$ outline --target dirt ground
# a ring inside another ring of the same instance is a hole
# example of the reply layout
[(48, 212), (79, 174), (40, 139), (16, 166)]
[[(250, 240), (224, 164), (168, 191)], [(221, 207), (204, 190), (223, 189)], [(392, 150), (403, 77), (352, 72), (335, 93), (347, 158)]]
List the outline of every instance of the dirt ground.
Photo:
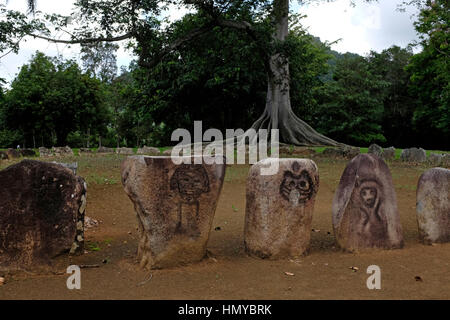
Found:
[[(398, 250), (370, 250), (359, 253), (345, 253), (335, 247), (331, 221), (331, 208), (333, 195), (347, 161), (315, 158), (320, 174), (320, 188), (316, 199), (311, 246), (309, 254), (297, 260), (268, 261), (248, 257), (244, 252), (243, 237), (245, 206), (245, 184), (249, 166), (229, 166), (215, 216), (213, 228), (208, 246), (208, 256), (202, 262), (174, 269), (145, 271), (140, 270), (135, 260), (137, 245), (137, 224), (132, 203), (124, 193), (120, 180), (120, 164), (123, 158), (115, 155), (103, 156), (88, 156), (60, 159), (65, 162), (78, 161), (80, 174), (88, 181), (88, 198), (87, 215), (99, 221), (99, 225), (86, 231), (86, 253), (79, 257), (61, 256), (55, 260), (54, 273), (41, 274), (21, 273), (1, 275), (6, 277), (6, 284), (0, 287), (0, 299), (266, 299), (270, 300), (283, 299), (450, 299), (450, 243), (427, 246), (419, 243), (415, 211), (416, 185), (419, 177), (428, 167), (424, 165), (414, 166), (396, 162), (389, 163), (396, 189), (405, 242), (405, 248)], [(73, 265), (98, 265), (100, 267), (81, 269), (81, 290), (68, 290), (65, 283), (69, 275), (65, 273), (66, 266)], [(366, 281), (369, 276), (366, 272), (369, 265), (378, 265), (381, 269), (381, 290), (367, 290)], [(3, 161), (0, 167), (12, 164)], [(355, 272), (350, 267), (359, 268)]]

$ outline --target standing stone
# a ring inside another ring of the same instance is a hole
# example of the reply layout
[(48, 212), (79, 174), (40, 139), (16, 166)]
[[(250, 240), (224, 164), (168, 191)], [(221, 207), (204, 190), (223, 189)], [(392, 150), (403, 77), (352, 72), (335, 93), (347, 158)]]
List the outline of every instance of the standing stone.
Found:
[(199, 261), (205, 257), (207, 244), (217, 204), (224, 179), (226, 164), (185, 164), (175, 165), (170, 157), (131, 156), (125, 159), (122, 165), (122, 181), (125, 191), (133, 203), (136, 211), (140, 233), (140, 240), (138, 250), (138, 259), (142, 268), (166, 268)]
[(441, 165), (442, 161), (444, 155), (442, 154), (431, 153), (428, 157), (426, 162), (434, 166), (438, 166)]
[(385, 160), (394, 160), (395, 158), (395, 151), (396, 151), (394, 147), (388, 147), (390, 148), (386, 148), (383, 150), (382, 157)]
[(100, 147), (97, 149), (97, 153), (114, 153), (114, 149), (113, 148), (103, 147), (104, 146)]
[[(262, 258), (277, 259), (302, 256), (308, 250), (310, 242), (311, 226), (315, 198), (319, 185), (318, 167), (311, 159), (280, 159), (268, 158), (257, 163), (251, 167), (247, 182), (246, 209), (244, 237), (246, 251), (251, 255)], [(274, 162), (279, 162), (279, 171), (273, 175), (262, 175), (260, 170)]]
[(396, 195), (389, 169), (383, 160), (375, 155), (367, 154), (361, 154), (353, 159), (346, 167), (342, 176), (332, 204), (332, 219), (335, 236), (338, 244), (341, 248), (352, 251), (362, 248), (401, 248), (403, 244), (402, 230), (398, 213)]
[(292, 155), (294, 150), (294, 146), (288, 145), (284, 145), (279, 147), (279, 154), (288, 155)]
[(352, 159), (358, 155), (360, 154), (360, 149), (356, 147), (344, 147), (342, 150), (344, 158), (347, 159)]
[(417, 202), (416, 206), (419, 231), (419, 238), (425, 243), (429, 244), (439, 242), (450, 242), (450, 170), (442, 168), (433, 168), (422, 174), (418, 181), (417, 194)]
[(86, 185), (82, 178), (76, 176), (69, 170), (59, 165), (50, 163), (31, 160), (25, 160), (19, 163), (0, 171), (0, 200), (0, 270), (9, 270), (28, 269), (42, 265), (48, 265), (53, 257), (70, 250), (74, 253), (83, 253), (83, 227), (86, 193)]
[(376, 144), (373, 144), (369, 146), (368, 151), (369, 154), (373, 154), (379, 157), (382, 157), (383, 153), (383, 148)]
[(68, 146), (64, 146), (66, 147), (53, 147), (52, 150), (53, 154), (58, 157), (68, 156), (72, 156), (74, 155), (73, 150)]
[(48, 149), (44, 147), (39, 147), (39, 153), (40, 157), (48, 157), (53, 156), (53, 154), (52, 150)]
[(442, 166), (446, 168), (450, 168), (450, 154), (447, 153), (443, 155), (441, 165)]
[(19, 151), (15, 149), (10, 148), (8, 149), (7, 149), (6, 153), (8, 157), (9, 160), (16, 159), (20, 158), (21, 156), (20, 152)]
[(143, 147), (138, 149), (137, 154), (142, 155), (160, 155), (160, 151), (159, 149), (154, 147), (149, 147), (145, 146)]
[(401, 160), (405, 162), (410, 162), (417, 163), (424, 162), (426, 159), (426, 152), (424, 149), (420, 148), (412, 148), (408, 149), (404, 149), (401, 154)]
[(36, 156), (36, 154), (34, 150), (30, 149), (20, 149), (19, 151), (21, 155), (21, 156), (26, 157), (32, 157)]
[(123, 147), (121, 148), (117, 148), (116, 151), (117, 154), (129, 155), (133, 155), (134, 153), (132, 148), (127, 148)]
[(339, 158), (344, 157), (344, 153), (343, 149), (337, 148), (326, 148), (322, 153), (322, 155), (331, 158)]

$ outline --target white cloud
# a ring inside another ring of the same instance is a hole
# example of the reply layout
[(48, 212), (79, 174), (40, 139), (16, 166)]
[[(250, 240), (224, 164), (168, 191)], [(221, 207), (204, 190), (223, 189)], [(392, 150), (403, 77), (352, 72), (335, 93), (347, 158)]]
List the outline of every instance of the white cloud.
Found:
[(310, 33), (321, 38), (322, 40), (333, 41), (343, 39), (333, 46), (334, 50), (342, 52), (354, 52), (362, 55), (367, 54), (370, 50), (381, 51), (395, 44), (404, 47), (416, 39), (416, 35), (410, 15), (417, 11), (413, 8), (408, 8), (407, 12), (398, 12), (397, 7), (403, 0), (382, 0), (372, 3), (366, 3), (358, 0), (355, 7), (349, 7), (349, 0), (336, 0), (338, 1), (328, 3), (324, 2), (312, 5), (308, 5), (301, 7), (295, 6), (294, 10), (308, 16), (302, 21), (307, 26)]

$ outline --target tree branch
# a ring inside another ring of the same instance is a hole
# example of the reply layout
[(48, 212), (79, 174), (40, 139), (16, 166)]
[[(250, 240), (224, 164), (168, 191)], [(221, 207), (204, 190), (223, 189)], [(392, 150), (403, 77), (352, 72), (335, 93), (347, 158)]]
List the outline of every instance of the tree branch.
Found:
[(139, 65), (145, 67), (150, 68), (154, 67), (157, 63), (171, 52), (175, 50), (179, 47), (192, 40), (202, 35), (207, 33), (212, 30), (212, 26), (205, 26), (200, 28), (194, 29), (183, 37), (177, 39), (168, 46), (158, 53), (156, 57), (149, 62), (139, 61)]
[(245, 21), (239, 21), (229, 20), (217, 19), (217, 23), (219, 26), (232, 28), (241, 30), (245, 30), (254, 35), (253, 29), (251, 24)]
[(83, 39), (65, 40), (55, 39), (39, 35), (33, 34), (27, 34), (30, 36), (41, 39), (51, 42), (57, 43), (72, 44), (84, 44), (88, 43), (109, 42), (115, 42), (125, 40), (134, 37), (134, 33), (130, 32), (123, 35), (115, 37), (107, 37), (89, 38)]

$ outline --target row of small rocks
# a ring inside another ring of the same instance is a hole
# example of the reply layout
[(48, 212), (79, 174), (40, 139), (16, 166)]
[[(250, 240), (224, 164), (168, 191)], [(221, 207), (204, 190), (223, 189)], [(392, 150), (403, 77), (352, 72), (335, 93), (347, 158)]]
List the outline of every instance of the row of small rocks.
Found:
[[(426, 151), (422, 148), (411, 148), (407, 149), (403, 149), (399, 159), (404, 162), (419, 163), (427, 162), (432, 165), (439, 166), (441, 165), (446, 166), (450, 166), (450, 154), (440, 154), (432, 153), (427, 158)], [(383, 149), (383, 148), (373, 143), (369, 148), (368, 153), (377, 155), (381, 158), (387, 160), (393, 160), (395, 157), (395, 148), (393, 147)]]
[(0, 151), (0, 160), (5, 160), (10, 159), (8, 160), (17, 159), (21, 157), (25, 157), (36, 156), (36, 153), (31, 149), (14, 149), (10, 148), (5, 151)]
[[(360, 154), (359, 148), (354, 148), (349, 146), (338, 148), (327, 148), (320, 154), (312, 149), (303, 147), (281, 146), (279, 150), (279, 154), (296, 155), (306, 157), (311, 157), (319, 155), (331, 158), (338, 158), (351, 159)], [(450, 166), (450, 154), (442, 154), (432, 153), (427, 157), (425, 149), (419, 148), (411, 148), (402, 150), (400, 158), (402, 162), (421, 163), (426, 162), (435, 166)], [(39, 153), (41, 157), (52, 157), (73, 156), (74, 152), (69, 146), (64, 147), (54, 147), (50, 149), (43, 147), (39, 147)], [(0, 151), (0, 160), (13, 159), (23, 157), (37, 156), (33, 149), (9, 149), (5, 151)], [(396, 148), (392, 147), (388, 148), (383, 148), (373, 143), (369, 148), (368, 153), (376, 155), (385, 160), (394, 160)], [(100, 147), (97, 151), (98, 154), (114, 153), (124, 155), (134, 155), (133, 149), (124, 147), (115, 149), (106, 147)], [(145, 146), (137, 150), (137, 155), (171, 155), (171, 149), (167, 150), (162, 153), (158, 148)], [(79, 154), (93, 154), (92, 150), (88, 148), (79, 148)]]
[[(67, 147), (53, 147), (52, 149), (48, 149), (44, 147), (39, 147), (39, 152), (41, 157), (59, 156), (66, 156), (75, 155), (70, 147), (66, 146)], [(134, 153), (133, 149), (124, 147), (120, 148), (116, 148), (116, 149), (103, 146), (97, 149), (97, 153), (101, 154), (114, 153), (125, 155), (133, 155)], [(144, 146), (145, 147), (137, 149), (137, 154), (142, 155), (159, 155), (161, 151), (157, 148)], [(79, 151), (80, 154), (91, 154), (93, 153), (92, 149), (86, 148), (80, 148)]]

